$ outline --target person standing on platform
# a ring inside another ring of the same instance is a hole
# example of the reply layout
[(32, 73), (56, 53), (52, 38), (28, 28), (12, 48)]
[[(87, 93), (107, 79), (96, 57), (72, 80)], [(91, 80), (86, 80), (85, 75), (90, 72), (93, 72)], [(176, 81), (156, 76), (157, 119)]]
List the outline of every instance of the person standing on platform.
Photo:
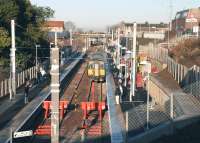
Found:
[(29, 90), (31, 86), (30, 82), (26, 77), (25, 86), (25, 90), (24, 88), (25, 92), (24, 90), (25, 94), (24, 103), (27, 104), (28, 102)]

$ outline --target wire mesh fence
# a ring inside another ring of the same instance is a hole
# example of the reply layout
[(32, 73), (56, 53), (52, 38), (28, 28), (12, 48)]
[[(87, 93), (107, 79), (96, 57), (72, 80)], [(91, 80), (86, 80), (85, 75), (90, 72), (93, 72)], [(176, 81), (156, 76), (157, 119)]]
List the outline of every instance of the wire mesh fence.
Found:
[[(127, 139), (129, 139), (133, 138), (138, 135), (145, 132), (150, 131), (161, 125), (170, 125), (174, 124), (174, 121), (186, 115), (191, 117), (194, 116), (200, 115), (200, 101), (197, 97), (190, 94), (185, 93), (180, 90), (174, 91), (168, 91), (164, 89), (159, 85), (156, 88), (154, 87), (153, 90), (161, 93), (162, 92), (163, 93), (158, 95), (161, 97), (161, 96), (165, 96), (169, 97), (164, 99), (166, 100), (155, 100), (154, 94), (153, 96), (151, 93), (150, 97), (149, 106), (147, 106), (147, 101), (143, 102), (139, 104), (132, 103), (131, 107), (127, 108), (127, 110), (124, 114), (126, 121)], [(165, 124), (165, 123), (169, 123), (170, 124)]]
[(187, 86), (183, 87), (184, 92), (191, 94), (195, 96), (200, 99), (200, 81), (197, 81)]
[[(168, 49), (160, 47), (156, 47), (152, 45), (147, 46), (142, 46), (139, 48), (139, 52), (142, 51), (142, 53), (146, 52), (149, 58), (155, 60), (159, 62), (167, 65), (167, 70), (172, 76), (179, 84), (181, 88), (166, 88), (165, 84), (161, 82), (150, 79), (150, 87), (149, 91), (150, 95), (150, 99), (149, 104), (145, 101), (139, 104), (132, 103), (131, 108), (129, 106), (126, 111), (124, 108), (124, 115), (126, 123), (127, 139), (133, 138), (139, 134), (144, 133), (153, 129), (158, 128), (162, 125), (166, 125), (167, 126), (171, 125), (176, 126), (175, 122), (183, 117), (189, 118), (195, 116), (200, 115), (200, 72), (200, 67), (195, 65), (189, 68), (183, 65), (178, 63), (168, 55)], [(147, 97), (147, 93), (145, 96)]]
[[(176, 93), (170, 96), (172, 97), (163, 105), (155, 104), (151, 101), (149, 107), (147, 107), (147, 103), (143, 103), (139, 105), (132, 108), (133, 109), (127, 110), (124, 114), (124, 115), (126, 119), (126, 126), (127, 136), (126, 134), (127, 139), (133, 138), (134, 137), (140, 134), (155, 128), (168, 122), (172, 124), (173, 124), (173, 121), (185, 115), (196, 116), (196, 115), (200, 115), (200, 101), (196, 99), (197, 98), (191, 95), (192, 96), (190, 96), (184, 93)], [(149, 114), (147, 114), (147, 113), (149, 109)]]

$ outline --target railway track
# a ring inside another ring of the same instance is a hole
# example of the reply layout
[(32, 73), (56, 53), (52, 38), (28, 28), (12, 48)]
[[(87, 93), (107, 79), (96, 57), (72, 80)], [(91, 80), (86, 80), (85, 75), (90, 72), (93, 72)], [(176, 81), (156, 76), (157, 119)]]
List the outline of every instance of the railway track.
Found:
[[(67, 142), (65, 143), (74, 142), (80, 142), (83, 138), (81, 133), (84, 132), (85, 139), (83, 140), (86, 142), (94, 138), (100, 138), (104, 131), (102, 128), (102, 124), (98, 121), (99, 116), (98, 111), (93, 111), (89, 113), (87, 118), (87, 122), (89, 122), (88, 127), (83, 129), (83, 122), (85, 121), (83, 118), (83, 111), (81, 107), (82, 102), (98, 102), (106, 99), (105, 83), (92, 83), (88, 77), (86, 71), (87, 63), (83, 62), (79, 69), (77, 71), (75, 75), (72, 79), (68, 84), (68, 85), (63, 92), (63, 96), (59, 99), (62, 101), (69, 101), (68, 106), (63, 119), (60, 123), (60, 142)], [(47, 143), (45, 142), (50, 142), (50, 136), (46, 135), (40, 136), (37, 135), (32, 138), (31, 142), (33, 143), (42, 142)], [(40, 125), (49, 127), (51, 122), (50, 123), (50, 118), (43, 120)], [(93, 133), (91, 132), (95, 132), (93, 128), (99, 128), (98, 134)]]
[[(61, 91), (60, 101), (67, 101), (67, 107), (65, 111), (64, 116), (60, 121), (60, 142), (66, 143), (71, 142), (81, 142), (79, 141), (88, 142), (94, 141), (97, 142), (103, 142), (102, 136), (107, 135), (106, 142), (108, 142), (110, 137), (109, 135), (108, 120), (107, 112), (103, 112), (102, 120), (100, 121), (99, 110), (97, 106), (102, 101), (106, 101), (106, 87), (105, 83), (95, 83), (91, 81), (87, 75), (86, 68), (87, 68), (87, 64), (85, 60), (81, 60), (81, 65), (78, 61), (73, 62), (69, 66), (63, 73), (60, 78), (61, 83), (60, 87)], [(41, 142), (44, 143), (49, 143), (51, 139), (50, 137), (51, 131), (50, 127), (51, 123), (50, 114), (50, 108), (47, 116), (46, 114), (47, 112), (43, 109), (44, 105), (44, 102), (41, 102), (34, 110), (30, 116), (26, 121), (17, 131), (30, 130), (34, 130), (35, 135), (31, 137), (21, 138), (15, 140), (16, 143), (28, 143), (26, 142), (35, 143)], [(87, 113), (87, 117), (84, 117), (85, 113), (82, 107), (82, 103), (91, 103), (95, 103), (95, 110), (92, 110)], [(48, 92), (44, 99), (49, 101), (50, 97), (50, 91), (48, 88)], [(44, 134), (38, 134), (38, 132), (41, 128)], [(74, 69), (70, 72), (69, 69)]]
[[(47, 122), (43, 120), (44, 118), (44, 111), (42, 108), (43, 101), (49, 99), (51, 94), (50, 92), (50, 88), (48, 87), (46, 87), (46, 88), (42, 90), (36, 99), (35, 98), (32, 104), (32, 102), (28, 105), (26, 109), (22, 110), (16, 118), (17, 119), (15, 119), (17, 123), (14, 123), (14, 126), (18, 126), (13, 128), (13, 131), (15, 131), (34, 130), (37, 128), (37, 125), (42, 123), (43, 122)], [(76, 72), (80, 63), (83, 60), (81, 60), (84, 56), (84, 54), (78, 56), (79, 58), (79, 59), (72, 62), (63, 72), (63, 73), (60, 78), (61, 84), (62, 86), (60, 87), (64, 88), (63, 84), (64, 85), (69, 84), (69, 82), (72, 78), (73, 76)], [(23, 138), (19, 138), (14, 140), (15, 143), (24, 143), (31, 142), (31, 140), (35, 137), (27, 137)], [(6, 143), (10, 142), (11, 137), (6, 140)], [(20, 116), (24, 116), (26, 118), (21, 118)], [(43, 142), (42, 139), (41, 141)]]

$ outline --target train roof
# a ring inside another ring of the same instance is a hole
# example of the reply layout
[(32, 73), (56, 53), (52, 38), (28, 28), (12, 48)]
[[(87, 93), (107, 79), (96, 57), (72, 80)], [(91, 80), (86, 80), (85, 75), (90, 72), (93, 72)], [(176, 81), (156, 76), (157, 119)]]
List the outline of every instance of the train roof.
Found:
[(97, 60), (106, 61), (106, 53), (102, 52), (95, 52), (97, 53), (90, 54), (89, 57), (90, 60)]

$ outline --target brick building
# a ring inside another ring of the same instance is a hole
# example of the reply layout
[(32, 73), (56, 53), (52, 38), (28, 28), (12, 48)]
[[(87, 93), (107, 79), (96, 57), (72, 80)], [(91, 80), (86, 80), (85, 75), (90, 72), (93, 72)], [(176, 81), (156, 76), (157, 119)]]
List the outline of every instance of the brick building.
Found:
[(200, 8), (192, 8), (194, 9), (189, 9), (177, 12), (175, 18), (172, 22), (172, 30), (176, 32), (177, 35), (189, 34), (193, 34), (197, 33), (198, 30), (199, 32), (198, 28), (200, 25)]
[[(149, 32), (149, 33), (153, 32), (164, 33), (168, 30), (168, 24), (161, 23), (157, 24), (152, 24), (147, 22), (145, 23), (137, 23), (137, 29), (138, 35)], [(114, 34), (117, 35), (117, 33), (120, 33), (120, 35), (125, 37), (126, 36), (132, 34), (133, 27), (133, 23), (128, 23), (122, 22), (120, 23), (115, 25), (110, 28), (110, 30), (113, 30)]]
[(64, 30), (64, 21), (48, 21), (44, 24), (44, 28), (48, 30), (50, 32), (63, 32)]

